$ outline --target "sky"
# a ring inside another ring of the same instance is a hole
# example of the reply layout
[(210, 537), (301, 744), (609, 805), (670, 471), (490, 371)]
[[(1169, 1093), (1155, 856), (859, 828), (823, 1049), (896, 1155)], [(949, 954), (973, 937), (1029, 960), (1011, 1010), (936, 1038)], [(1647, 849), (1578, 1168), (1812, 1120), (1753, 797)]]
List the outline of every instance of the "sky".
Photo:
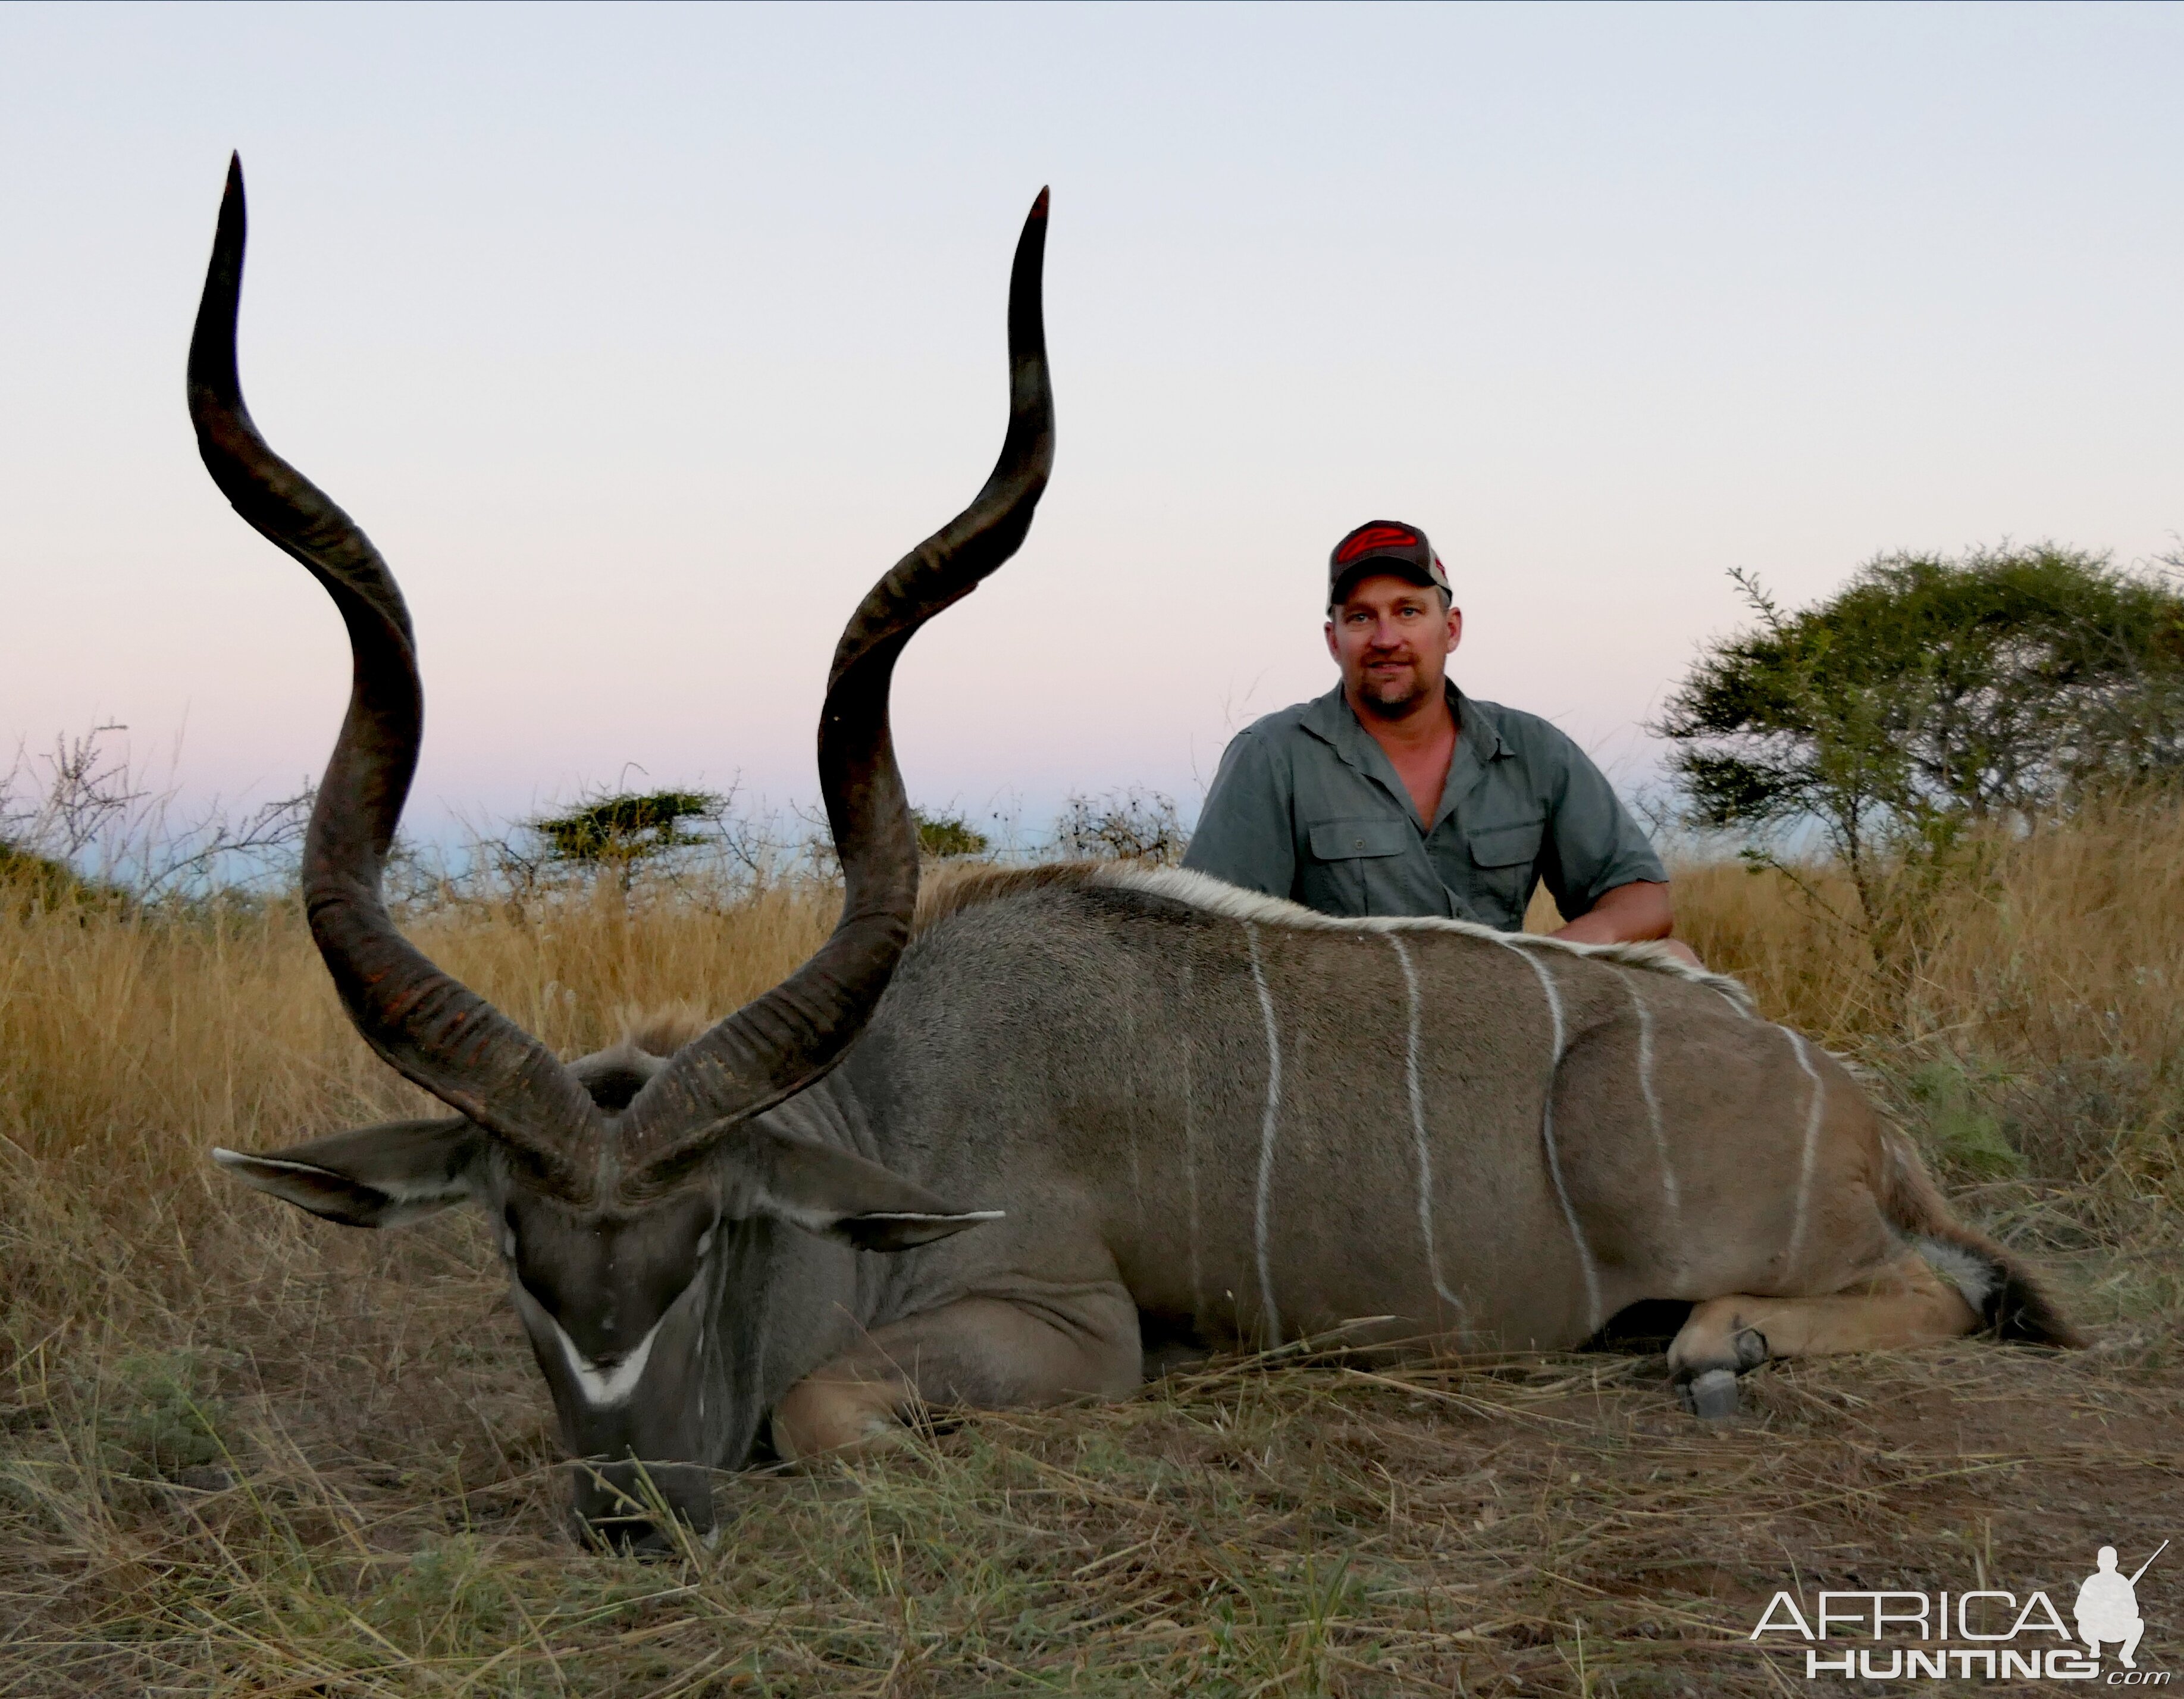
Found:
[(1824, 595), (1874, 555), (2053, 539), (2142, 564), (2178, 548), (2184, 511), (2184, 7), (1804, 8), (16, 6), (0, 16), (0, 739), (31, 746), (111, 722), (191, 800), (287, 793), (322, 763), (348, 690), (342, 627), (322, 591), (226, 508), (195, 457), (182, 366), (229, 149), (242, 151), (252, 210), (241, 349), (246, 394), (269, 439), (360, 520), (398, 573), (419, 628), (429, 716), (412, 823), (510, 817), (595, 785), (705, 785), (782, 804), (813, 793), (812, 736), (831, 646), (861, 592), (976, 492), (1006, 422), (1003, 299), (1014, 236), (1039, 187), (1053, 186), (1045, 301), (1059, 422), (1057, 469), (1026, 546), (994, 580), (919, 635), (898, 674), (896, 734), (914, 801), (1037, 819), (1068, 794), (1146, 785), (1195, 809), (1234, 729), (1334, 682), (1321, 634), (1327, 550), (1368, 517), (1423, 525), (1449, 565), (1468, 625), (1453, 670), (1468, 691), (1549, 716), (1633, 787), (1661, 760), (1643, 728), (1704, 641), (1741, 623), (1730, 568), (1750, 568), (1792, 606)]

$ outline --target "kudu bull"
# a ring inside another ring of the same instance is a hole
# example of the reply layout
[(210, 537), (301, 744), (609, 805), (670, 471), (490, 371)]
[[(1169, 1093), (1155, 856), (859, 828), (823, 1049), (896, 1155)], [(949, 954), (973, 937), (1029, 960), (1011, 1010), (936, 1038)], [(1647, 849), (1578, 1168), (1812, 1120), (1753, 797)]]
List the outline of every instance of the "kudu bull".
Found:
[(707, 1470), (744, 1463), (764, 1442), (793, 1459), (881, 1440), (922, 1406), (1001, 1406), (1128, 1394), (1142, 1382), (1148, 1338), (1260, 1346), (1332, 1332), (1366, 1346), (1568, 1347), (1642, 1299), (1691, 1305), (1669, 1354), (1685, 1402), (1705, 1416), (1734, 1410), (1736, 1377), (1767, 1357), (1910, 1344), (1973, 1332), (2070, 1344), (2070, 1328), (2008, 1254), (1953, 1220), (1913, 1154), (1825, 1050), (1756, 1017), (1741, 986), (1645, 947), (1587, 947), (1431, 919), (1336, 920), (1182, 872), (1077, 867), (978, 874), (929, 893), (912, 941), (916, 846), (886, 732), (889, 674), (911, 632), (1004, 562), (1021, 542), (1050, 463), (1052, 428), (1039, 303), (1044, 195), (1018, 244), (1008, 307), (1014, 411), (1000, 464), (974, 506), (890, 573), (856, 612), (838, 651), (821, 727), (820, 770), (848, 886), (837, 931), (792, 979), (705, 1033), (645, 1031), (567, 1066), (401, 940), (378, 898), (379, 870), (416, 757), (421, 696), (406, 617), (387, 569), (347, 517), (265, 447), (244, 413), (233, 366), (243, 208), (232, 176), (191, 355), (191, 401), (208, 466), (244, 517), (315, 573), (342, 608), (355, 651), (354, 695), (311, 821), (304, 881), (314, 933), (352, 1019), (382, 1058), (460, 1113), (343, 1132), (266, 1155), (214, 1153), (237, 1177), (334, 1221), (385, 1227), (472, 1201), (496, 1224), (514, 1294), (578, 1468), (577, 1516), (640, 1545), (666, 1537), (638, 1512), (638, 1459), (672, 1512), (710, 1526)]

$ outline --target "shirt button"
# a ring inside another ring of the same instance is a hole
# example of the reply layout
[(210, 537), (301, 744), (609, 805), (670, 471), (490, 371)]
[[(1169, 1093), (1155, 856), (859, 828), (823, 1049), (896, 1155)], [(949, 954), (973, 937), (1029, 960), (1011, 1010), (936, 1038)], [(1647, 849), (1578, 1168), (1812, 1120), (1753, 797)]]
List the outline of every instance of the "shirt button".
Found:
[(1355, 847), (1360, 849), (1365, 848), (1365, 841), (1362, 839), (1356, 840)]

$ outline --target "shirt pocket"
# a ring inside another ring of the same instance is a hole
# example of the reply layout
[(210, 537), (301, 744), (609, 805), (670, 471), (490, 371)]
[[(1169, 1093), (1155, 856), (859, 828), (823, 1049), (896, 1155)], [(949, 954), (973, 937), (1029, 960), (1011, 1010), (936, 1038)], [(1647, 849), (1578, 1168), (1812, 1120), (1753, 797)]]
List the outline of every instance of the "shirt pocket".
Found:
[(1329, 914), (1351, 916), (1408, 912), (1401, 897), (1403, 857), (1418, 841), (1418, 833), (1404, 821), (1363, 819), (1323, 821), (1310, 826), (1307, 837), (1310, 859), (1300, 870), (1298, 897), (1307, 906)]
[(1474, 906), (1489, 924), (1507, 929), (1519, 928), (1531, 892), (1532, 875), (1545, 834), (1545, 814), (1528, 819), (1499, 821), (1471, 828), (1465, 836), (1473, 868)]
[(1482, 869), (1504, 869), (1531, 866), (1536, 860), (1544, 834), (1546, 821), (1544, 814), (1524, 820), (1485, 824), (1470, 829), (1465, 836), (1473, 862)]
[(1368, 819), (1323, 822), (1311, 826), (1307, 840), (1312, 858), (1324, 863), (1401, 855), (1417, 837), (1416, 832), (1405, 822)]

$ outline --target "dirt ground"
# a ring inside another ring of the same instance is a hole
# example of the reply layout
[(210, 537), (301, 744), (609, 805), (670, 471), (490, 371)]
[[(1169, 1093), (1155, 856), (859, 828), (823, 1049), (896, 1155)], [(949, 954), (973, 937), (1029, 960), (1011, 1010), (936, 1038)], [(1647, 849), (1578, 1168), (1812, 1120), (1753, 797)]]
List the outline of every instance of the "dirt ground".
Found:
[[(18, 1364), (0, 1506), (0, 1694), (951, 1694), (1001, 1693), (1759, 1695), (1806, 1687), (1802, 1640), (1748, 1638), (1776, 1590), (1858, 1589), (2048, 1590), (2064, 1615), (2103, 1543), (2131, 1566), (2184, 1528), (2184, 1369), (2174, 1353), (2173, 1260), (2086, 1252), (2057, 1271), (2100, 1339), (2088, 1353), (2058, 1354), (1983, 1344), (1766, 1368), (1747, 1381), (1748, 1415), (1713, 1431), (1676, 1409), (1658, 1354), (1603, 1350), (1487, 1364), (1214, 1363), (1114, 1406), (961, 1420), (862, 1468), (724, 1477), (720, 1539), (654, 1563), (579, 1551), (566, 1536), (549, 1412), (479, 1228), (454, 1219), (404, 1234), (360, 1235), (284, 1216), (278, 1233), (203, 1244), (204, 1302), (150, 1352), (140, 1322), (92, 1361), (80, 1351)], [(2140, 1584), (2148, 1670), (2184, 1665), (2184, 1561), (2163, 1558)], [(1922, 1683), (1927, 1691), (2050, 1691), (2049, 1684)]]

